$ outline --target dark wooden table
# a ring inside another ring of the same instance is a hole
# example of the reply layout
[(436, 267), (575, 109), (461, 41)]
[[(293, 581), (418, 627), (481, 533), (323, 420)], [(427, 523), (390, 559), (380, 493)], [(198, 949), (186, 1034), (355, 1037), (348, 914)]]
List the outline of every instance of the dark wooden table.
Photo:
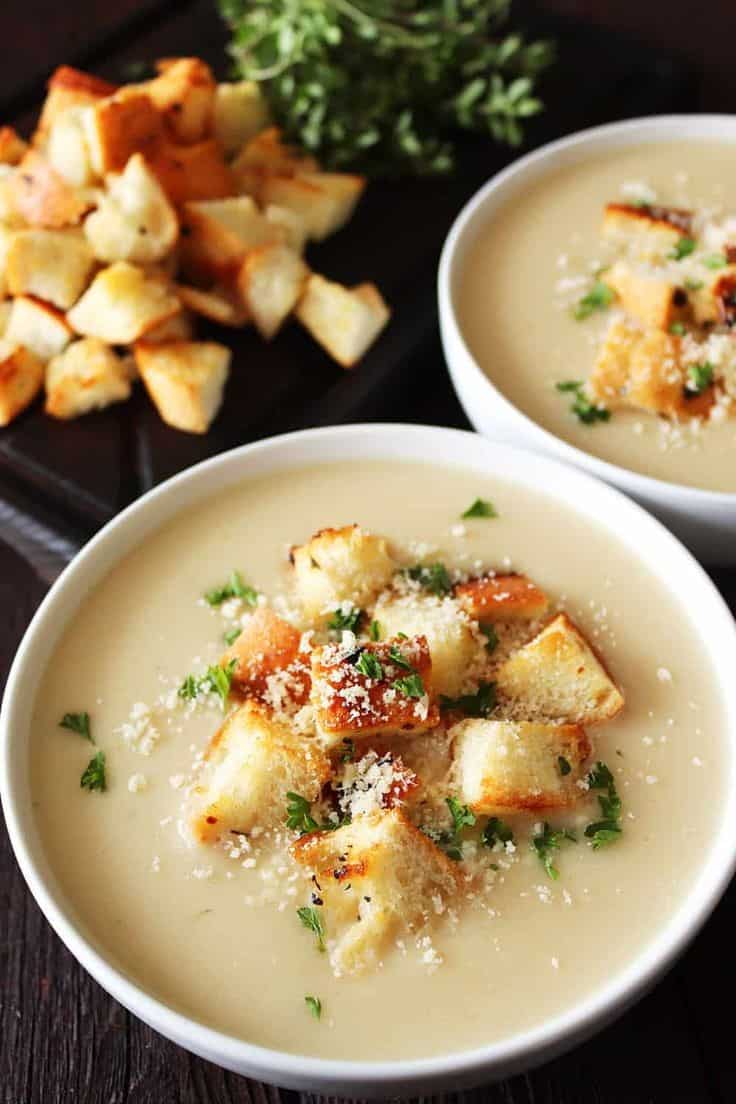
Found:
[[(165, 1041), (112, 1001), (76, 963), (46, 924), (17, 870), (4, 829), (0, 824), (0, 1101), (4, 1104), (58, 1104), (72, 1100), (92, 1104), (243, 1104), (250, 1101), (296, 1104), (299, 1094), (270, 1088), (221, 1071)], [(736, 915), (736, 889), (731, 888), (697, 940), (662, 983), (616, 1024), (576, 1051), (521, 1078), (442, 1099), (522, 1104), (668, 1104), (681, 1101), (727, 1104), (736, 1100), (736, 1056), (732, 1039), (730, 999), (736, 982), (732, 930)], [(0, 17), (0, 107), (4, 118), (21, 118), (36, 106), (47, 71), (60, 60), (90, 65), (112, 53), (136, 59), (141, 40), (160, 53), (199, 51), (200, 39), (171, 40), (170, 18), (195, 5), (184, 0), (119, 0), (105, 7), (90, 0), (5, 0)], [(701, 66), (704, 75), (690, 108), (736, 111), (736, 69), (731, 58), (736, 34), (736, 7), (731, 0), (713, 1), (699, 10), (682, 0), (552, 0), (544, 7), (624, 28), (683, 52)], [(435, 329), (390, 394), (375, 396), (361, 414), (366, 418), (428, 422), (468, 427), (446, 378)], [(0, 691), (21, 635), (46, 590), (57, 557), (37, 556), (0, 523)], [(17, 503), (74, 541), (88, 534), (68, 531), (47, 513), (47, 505), (5, 476), (0, 478), (0, 503)], [(714, 572), (714, 579), (736, 610), (736, 573)], [(591, 930), (604, 958), (616, 931)], [(213, 18), (201, 31), (210, 41), (221, 35)], [(687, 815), (687, 810), (672, 809), (672, 817)], [(317, 1104), (316, 1098), (304, 1095), (304, 1104)]]

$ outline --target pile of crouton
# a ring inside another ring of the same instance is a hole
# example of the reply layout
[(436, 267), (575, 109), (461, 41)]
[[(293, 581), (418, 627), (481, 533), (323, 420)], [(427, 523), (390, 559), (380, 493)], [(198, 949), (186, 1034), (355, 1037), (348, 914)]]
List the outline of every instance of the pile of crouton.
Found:
[[(643, 202), (636, 204), (611, 203), (606, 206), (601, 231), (602, 245), (611, 252), (612, 264), (601, 271), (600, 278), (611, 292), (615, 311), (600, 348), (586, 389), (590, 397), (609, 409), (633, 409), (676, 419), (722, 418), (731, 413), (736, 391), (736, 236), (729, 245), (728, 237), (689, 210)], [(708, 244), (717, 236), (717, 246)]]
[(54, 72), (35, 133), (27, 144), (10, 127), (0, 128), (0, 425), (8, 425), (44, 388), (46, 413), (65, 420), (128, 398), (139, 376), (164, 421), (183, 431), (205, 433), (219, 409), (230, 366), (230, 350), (223, 344), (193, 338), (196, 315), (228, 327), (252, 325), (269, 341), (293, 314), (341, 366), (354, 366), (387, 323), (390, 312), (374, 284), (347, 288), (312, 272), (304, 259), (305, 245), (338, 231), (350, 218), (366, 185), (362, 176), (322, 172), (317, 162), (284, 144), (254, 83), (217, 83), (207, 65), (197, 58), (162, 59), (152, 80), (120, 87), (65, 66)]
[[(291, 552), (291, 586), (296, 616), (292, 624), (264, 603), (242, 619), (242, 631), (223, 656), (220, 664), (232, 674), (232, 711), (212, 739), (190, 798), (189, 820), (195, 839), (211, 847), (238, 835), (283, 829), (288, 804), (297, 794), (313, 817), (291, 845), (292, 857), (312, 875), (312, 906), (319, 911), (335, 970), (348, 973), (372, 965), (401, 927), (416, 928), (457, 893), (465, 870), (440, 845), (449, 794), (478, 818), (570, 808), (585, 798), (593, 748), (589, 729), (614, 718), (625, 705), (622, 692), (585, 636), (564, 612), (548, 617), (550, 601), (542, 589), (524, 575), (488, 573), (450, 580), (441, 593), (424, 585), (422, 572), (407, 569), (385, 539), (355, 526), (323, 530)], [(466, 710), (465, 697), (495, 682), (496, 703), (481, 713)]]

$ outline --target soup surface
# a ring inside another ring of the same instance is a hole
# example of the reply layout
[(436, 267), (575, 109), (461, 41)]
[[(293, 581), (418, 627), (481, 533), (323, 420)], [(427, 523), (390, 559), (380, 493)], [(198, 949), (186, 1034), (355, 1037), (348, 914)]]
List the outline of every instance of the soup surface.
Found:
[[(336, 1058), (373, 1059), (409, 1058), (476, 1047), (540, 1023), (584, 998), (628, 963), (666, 923), (693, 883), (722, 802), (723, 709), (693, 623), (669, 589), (638, 566), (625, 549), (569, 508), (524, 490), (505, 478), (408, 463), (366, 463), (308, 469), (250, 482), (173, 520), (123, 561), (85, 600), (40, 680), (31, 747), (34, 800), (46, 855), (82, 929), (124, 973), (177, 1010), (220, 1030), (269, 1047)], [(454, 922), (440, 917), (430, 945), (407, 937), (385, 949), (378, 970), (336, 978), (295, 911), (308, 902), (304, 882), (282, 856), (271, 860), (192, 843), (181, 830), (182, 796), (193, 765), (222, 720), (219, 707), (190, 709), (176, 691), (186, 674), (216, 661), (223, 651), (223, 612), (209, 607), (200, 596), (236, 568), (258, 590), (273, 597), (288, 584), (287, 548), (323, 526), (354, 523), (386, 537), (407, 553), (473, 572), (490, 565), (526, 572), (562, 605), (602, 651), (626, 698), (626, 708), (612, 723), (588, 731), (596, 758), (609, 763), (623, 804), (621, 836), (612, 845), (594, 851), (582, 830), (598, 813), (591, 796), (569, 813), (548, 818), (577, 834), (552, 856), (560, 878), (550, 878), (529, 843), (538, 815), (510, 817), (517, 848), (492, 854), (499, 872), (482, 898), (456, 902)], [(107, 758), (107, 791), (91, 792), (79, 786), (91, 749), (83, 737), (58, 725), (64, 713), (89, 711), (93, 736)], [(499, 517), (457, 520), (477, 496), (493, 501)], [(319, 1020), (304, 1002), (308, 994), (322, 1002)]]
[(594, 456), (657, 479), (717, 491), (736, 492), (736, 419), (675, 421), (638, 410), (615, 409), (607, 422), (582, 423), (570, 412), (571, 394), (558, 392), (556, 385), (562, 381), (587, 380), (613, 311), (595, 310), (583, 320), (574, 319), (574, 307), (590, 288), (595, 274), (609, 262), (600, 239), (601, 218), (606, 203), (638, 203), (643, 198), (722, 220), (736, 211), (736, 202), (729, 182), (736, 173), (736, 145), (684, 142), (623, 149), (550, 172), (515, 196), (494, 214), (468, 253), (456, 299), (460, 325), (471, 351), (484, 372), (512, 403), (545, 429)]

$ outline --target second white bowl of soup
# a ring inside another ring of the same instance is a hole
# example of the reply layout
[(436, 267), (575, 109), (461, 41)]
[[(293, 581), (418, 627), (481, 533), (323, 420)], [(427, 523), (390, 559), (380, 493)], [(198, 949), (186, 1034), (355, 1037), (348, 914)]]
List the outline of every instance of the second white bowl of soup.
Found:
[(736, 118), (721, 116), (679, 116), (636, 120), (589, 130), (541, 148), (491, 180), (465, 207), (447, 239), (440, 266), (439, 297), (443, 345), (455, 388), (471, 421), (480, 432), (570, 460), (634, 495), (679, 534), (703, 560), (732, 564), (736, 557), (736, 185)]

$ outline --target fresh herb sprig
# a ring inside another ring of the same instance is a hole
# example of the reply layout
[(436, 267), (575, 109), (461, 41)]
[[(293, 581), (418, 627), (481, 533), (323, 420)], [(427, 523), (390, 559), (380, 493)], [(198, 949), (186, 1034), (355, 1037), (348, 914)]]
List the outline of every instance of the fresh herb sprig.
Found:
[(455, 796), (448, 796), (445, 800), (451, 819), (451, 827), (446, 830), (425, 827), (421, 830), (440, 847), (451, 860), (459, 862), (462, 858), (462, 848), (461, 833), (465, 827), (473, 827), (476, 823), (476, 816), (467, 805), (463, 805)]
[(178, 696), (184, 700), (195, 701), (201, 694), (212, 693), (219, 696), (223, 710), (228, 699), (234, 674), (238, 664), (237, 660), (233, 659), (224, 666), (214, 665), (208, 667), (204, 675), (200, 676), (188, 675), (178, 689)]
[(246, 585), (239, 571), (233, 571), (225, 584), (208, 590), (204, 596), (206, 602), (213, 607), (218, 607), (228, 600), (234, 598), (239, 598), (252, 607), (258, 604), (258, 593), (253, 587)]
[(556, 390), (561, 393), (568, 393), (574, 396), (570, 410), (578, 419), (583, 424), (591, 425), (599, 421), (606, 422), (610, 420), (611, 414), (610, 410), (591, 401), (585, 393), (583, 381), (569, 380), (556, 383)]
[(439, 596), (449, 593), (452, 588), (452, 581), (444, 564), (438, 562), (426, 565), (417, 564), (406, 569), (406, 573), (410, 579), (417, 582), (425, 589), (431, 593)]
[(324, 921), (318, 909), (311, 906), (304, 906), (297, 909), (297, 915), (303, 926), (308, 930), (313, 932), (317, 941), (318, 949), (322, 952), (326, 951), (326, 931)]
[(107, 787), (106, 774), (106, 759), (104, 751), (98, 750), (94, 756), (89, 762), (80, 779), (80, 787), (93, 791), (105, 792)]
[(615, 298), (615, 293), (611, 287), (603, 281), (597, 280), (589, 291), (578, 302), (573, 310), (573, 316), (578, 321), (584, 321), (596, 312), (608, 310)]
[(466, 519), (481, 518), (486, 519), (497, 518), (498, 514), (492, 502), (477, 497), (474, 502), (461, 514), (461, 519)]
[(304, 998), (306, 1005), (313, 1017), (318, 1020), (321, 1018), (322, 1010), (322, 1004), (320, 998), (312, 995), (306, 995)]
[(91, 743), (95, 743), (94, 739), (91, 733), (90, 715), (87, 711), (76, 713), (65, 713), (58, 726), (76, 733), (80, 735)]
[(336, 632), (349, 631), (355, 633), (358, 629), (364, 613), (359, 609), (354, 607), (346, 608), (339, 607), (334, 610), (331, 618), (327, 623), (327, 628)]
[(696, 397), (703, 394), (711, 385), (713, 381), (715, 372), (714, 366), (708, 362), (691, 364), (688, 369), (688, 377), (683, 392), (685, 399)]
[(493, 816), (488, 819), (482, 833), (482, 841), (485, 846), (492, 849), (497, 843), (505, 844), (510, 842), (514, 843), (514, 833), (510, 826), (500, 818)]
[(588, 785), (590, 790), (599, 790), (598, 799), (602, 819), (590, 823), (585, 829), (585, 837), (590, 839), (593, 849), (597, 850), (618, 840), (622, 833), (621, 817), (622, 813), (622, 803), (617, 791), (613, 774), (605, 763), (598, 761), (588, 776)]
[(457, 710), (469, 717), (489, 717), (495, 707), (496, 701), (496, 683), (481, 681), (476, 693), (453, 698), (444, 695), (440, 695), (440, 704), (443, 709)]
[(575, 834), (567, 829), (553, 829), (546, 821), (541, 831), (532, 836), (531, 845), (532, 849), (540, 860), (548, 876), (553, 880), (558, 880), (559, 872), (553, 862), (553, 855), (560, 849), (564, 842), (578, 842)]

